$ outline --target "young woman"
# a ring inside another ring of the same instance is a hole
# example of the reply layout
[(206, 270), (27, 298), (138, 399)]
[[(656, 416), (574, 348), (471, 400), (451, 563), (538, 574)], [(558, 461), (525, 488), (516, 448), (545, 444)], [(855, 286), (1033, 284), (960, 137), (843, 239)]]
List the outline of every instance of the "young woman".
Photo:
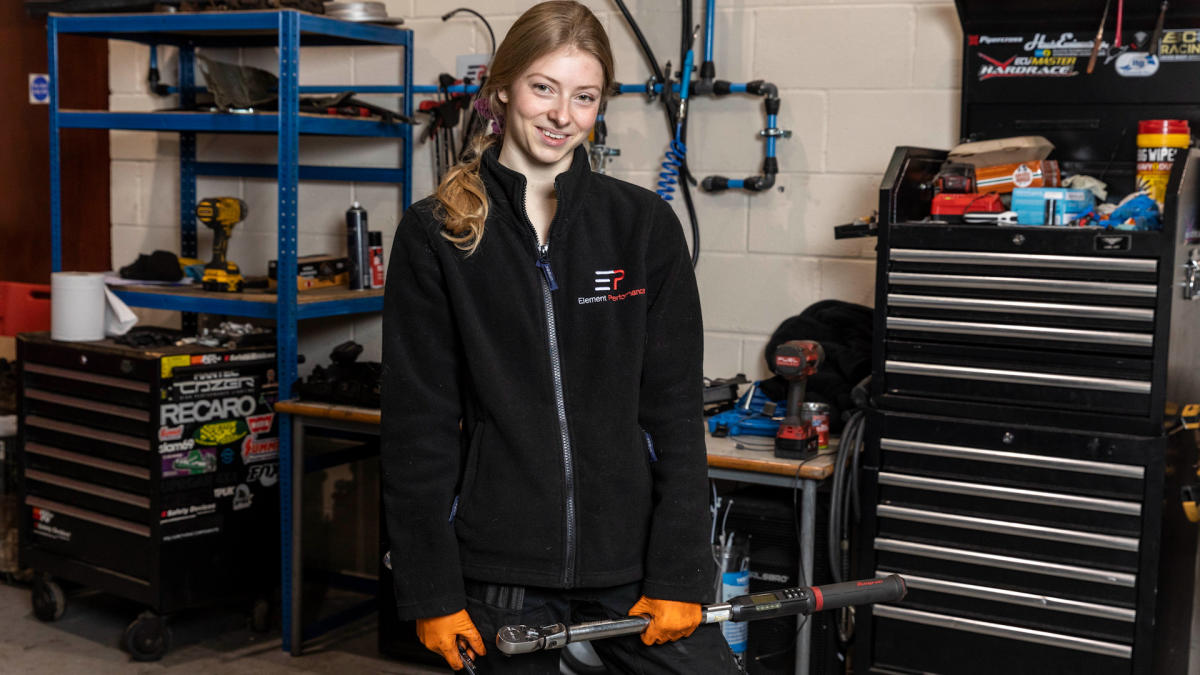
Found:
[(419, 639), (458, 670), (460, 644), (473, 653), (481, 673), (558, 673), (556, 651), (509, 658), (490, 647), (501, 625), (567, 623), (642, 614), (652, 617), (644, 635), (599, 641), (593, 647), (608, 665), (626, 672), (726, 673), (738, 670), (717, 626), (696, 627), (715, 580), (708, 525), (705, 451), (702, 426), (701, 321), (697, 288), (679, 223), (672, 210), (652, 192), (591, 172), (584, 143), (613, 80), (612, 54), (604, 30), (590, 10), (574, 1), (537, 4), (518, 19), (499, 47), (479, 99), (494, 132), (474, 140), (469, 160), (451, 169), (433, 196), (411, 206), (397, 229), (387, 282), (384, 315), (382, 463), (386, 514), (400, 617), (416, 620)]

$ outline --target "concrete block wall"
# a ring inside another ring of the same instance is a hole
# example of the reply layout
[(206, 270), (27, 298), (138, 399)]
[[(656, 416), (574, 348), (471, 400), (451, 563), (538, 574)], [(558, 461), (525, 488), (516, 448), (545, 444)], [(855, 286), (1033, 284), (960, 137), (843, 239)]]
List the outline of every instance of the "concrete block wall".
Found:
[[(951, 146), (957, 137), (961, 33), (952, 3), (938, 0), (717, 0), (715, 60), (718, 78), (738, 82), (760, 78), (777, 84), (783, 102), (778, 124), (794, 134), (778, 143), (780, 173), (773, 189), (763, 194), (693, 192), (700, 225), (702, 253), (697, 271), (706, 325), (705, 374), (712, 377), (767, 374), (762, 350), (775, 326), (813, 302), (831, 298), (872, 305), (874, 239), (834, 241), (832, 228), (874, 210), (881, 175), (895, 145)], [(178, 251), (178, 143), (172, 134), (112, 132), (112, 263), (118, 267), (157, 247)], [(763, 154), (763, 105), (758, 97), (730, 96), (720, 100), (695, 98), (690, 111), (689, 161), (694, 174), (741, 177), (759, 172)], [(369, 209), (371, 228), (383, 231), (386, 251), (402, 205), (398, 187), (305, 181), (300, 190), (300, 254), (343, 252), (343, 211), (356, 199)], [(390, 14), (403, 17), (415, 36), (415, 83), (433, 85), (439, 72), (453, 72), (456, 54), (490, 52), (489, 36), (479, 21), (465, 13), (443, 23), (439, 16), (453, 5), (437, 0), (385, 0)], [(651, 188), (669, 139), (660, 106), (634, 95), (614, 98), (608, 108), (609, 143), (623, 152), (611, 165), (613, 175)], [(198, 195), (234, 194), (248, 201), (251, 217), (234, 234), (229, 256), (250, 273), (265, 273), (267, 259), (275, 257), (275, 185), (263, 180), (200, 179)], [(301, 84), (389, 84), (399, 82), (401, 54), (391, 48), (310, 48), (301, 55)], [(154, 109), (175, 104), (149, 95), (146, 87), (147, 49), (126, 43), (110, 42), (110, 80), (112, 109)], [(350, 338), (367, 345), (366, 358), (379, 358), (379, 319), (375, 317), (301, 323), (301, 351), (309, 358), (301, 373), (326, 360), (330, 347)], [(374, 139), (302, 139), (302, 162), (399, 167), (399, 143)], [(615, 4), (608, 0), (586, 0), (609, 31), (617, 59), (617, 80), (643, 83), (651, 72)], [(628, 3), (660, 60), (678, 61), (678, 3), (634, 0)], [(274, 138), (202, 135), (197, 149), (201, 159), (274, 162)], [(500, 39), (530, 0), (478, 0), (469, 6), (487, 16)], [(432, 191), (432, 155), (429, 143), (414, 146), (414, 200)], [(274, 70), (274, 49), (221, 50), (215, 57)], [(174, 56), (160, 52), (163, 76), (173, 82)], [(200, 256), (210, 251), (210, 233), (201, 227)], [(679, 198), (674, 203), (686, 230), (687, 215)], [(704, 3), (697, 1), (697, 22), (701, 24)], [(377, 101), (397, 108), (395, 98)]]

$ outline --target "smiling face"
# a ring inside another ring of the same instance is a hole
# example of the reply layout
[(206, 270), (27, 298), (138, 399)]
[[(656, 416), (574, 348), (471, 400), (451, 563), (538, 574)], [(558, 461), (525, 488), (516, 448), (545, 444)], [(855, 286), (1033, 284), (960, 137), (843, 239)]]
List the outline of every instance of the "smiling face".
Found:
[(565, 46), (536, 60), (509, 86), (497, 93), (500, 101), (505, 104), (504, 139), (500, 155), (501, 163), (528, 176), (532, 173), (556, 175), (565, 171), (570, 167), (573, 152), (588, 136), (595, 123), (604, 82), (604, 72), (600, 62), (593, 55)]

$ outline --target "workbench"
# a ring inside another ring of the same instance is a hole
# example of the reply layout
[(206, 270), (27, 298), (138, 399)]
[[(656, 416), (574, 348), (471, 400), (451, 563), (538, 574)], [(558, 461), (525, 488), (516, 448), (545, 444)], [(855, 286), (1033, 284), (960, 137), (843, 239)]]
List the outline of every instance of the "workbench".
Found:
[[(302, 545), (300, 522), (294, 522), (303, 511), (303, 474), (378, 455), (380, 410), (317, 402), (287, 400), (276, 403), (275, 411), (291, 415), (293, 430), (292, 466), (280, 466), (280, 473), (290, 472), (293, 487), (290, 508), (283, 508), (280, 513), (293, 514), (280, 523), (285, 540), (290, 533), (291, 545), (283, 555), (291, 557), (280, 567), (292, 573), (281, 580), (283, 592), (281, 618), (284, 631), (290, 635), (291, 655), (301, 655), (304, 640), (320, 634), (337, 624), (364, 615), (374, 608), (372, 601), (306, 627), (301, 622)], [(770, 449), (743, 449), (734, 439), (706, 436), (708, 475), (713, 478), (801, 490), (800, 529), (800, 579), (813, 579), (816, 500), (817, 485), (833, 473), (834, 454), (829, 450), (807, 461), (776, 458)], [(309, 458), (305, 454), (305, 435), (317, 433), (359, 442), (354, 447)], [(795, 675), (808, 675), (811, 638), (811, 622), (805, 621), (798, 632)]]

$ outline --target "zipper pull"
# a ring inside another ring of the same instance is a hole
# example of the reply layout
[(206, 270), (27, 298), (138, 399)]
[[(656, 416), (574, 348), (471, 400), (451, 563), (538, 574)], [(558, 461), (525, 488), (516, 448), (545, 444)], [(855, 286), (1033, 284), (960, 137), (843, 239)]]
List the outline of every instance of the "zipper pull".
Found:
[(554, 274), (551, 268), (548, 253), (548, 244), (538, 246), (538, 258), (535, 264), (542, 272), (547, 282), (550, 291), (554, 291), (558, 289)]

